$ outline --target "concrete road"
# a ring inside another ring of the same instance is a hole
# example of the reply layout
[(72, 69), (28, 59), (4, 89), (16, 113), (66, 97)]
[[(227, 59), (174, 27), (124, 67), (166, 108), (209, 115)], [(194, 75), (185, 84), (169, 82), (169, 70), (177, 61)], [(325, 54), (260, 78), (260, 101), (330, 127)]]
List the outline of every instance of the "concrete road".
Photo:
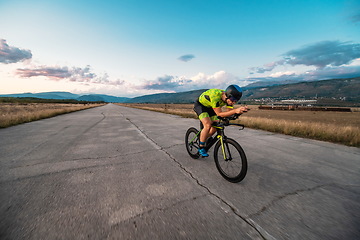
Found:
[(333, 144), (248, 129), (241, 131), (229, 126), (226, 133), (242, 145), (248, 157), (249, 167), (247, 176), (241, 183), (233, 184), (223, 179), (217, 171), (212, 157), (196, 160), (189, 157), (184, 146), (184, 135), (189, 126), (198, 126), (197, 120), (147, 111), (127, 108), (110, 104), (105, 106), (12, 127), (0, 130), (0, 239), (302, 239), (360, 239), (360, 149)]

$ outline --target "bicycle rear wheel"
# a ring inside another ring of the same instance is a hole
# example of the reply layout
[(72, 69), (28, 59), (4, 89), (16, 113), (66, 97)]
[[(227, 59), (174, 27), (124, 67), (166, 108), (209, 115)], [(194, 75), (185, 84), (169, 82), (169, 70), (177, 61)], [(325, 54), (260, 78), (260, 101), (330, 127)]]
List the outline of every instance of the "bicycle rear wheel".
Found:
[(188, 129), (185, 136), (185, 143), (187, 151), (192, 158), (196, 159), (200, 156), (198, 152), (199, 146), (199, 140), (198, 135), (199, 131), (196, 128), (192, 127)]
[(214, 158), (216, 166), (221, 175), (227, 180), (234, 183), (242, 181), (245, 177), (247, 172), (247, 159), (244, 151), (240, 145), (233, 139), (228, 138), (224, 140), (224, 149), (222, 148), (220, 140), (216, 143), (214, 150)]

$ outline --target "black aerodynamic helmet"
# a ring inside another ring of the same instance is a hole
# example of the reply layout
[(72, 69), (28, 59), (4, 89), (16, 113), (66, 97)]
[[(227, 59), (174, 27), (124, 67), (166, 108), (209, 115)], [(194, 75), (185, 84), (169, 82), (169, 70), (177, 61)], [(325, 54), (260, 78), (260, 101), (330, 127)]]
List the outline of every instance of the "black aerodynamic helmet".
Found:
[(226, 97), (233, 101), (239, 101), (242, 96), (242, 91), (241, 87), (240, 87), (237, 85), (231, 85), (226, 88), (225, 93)]

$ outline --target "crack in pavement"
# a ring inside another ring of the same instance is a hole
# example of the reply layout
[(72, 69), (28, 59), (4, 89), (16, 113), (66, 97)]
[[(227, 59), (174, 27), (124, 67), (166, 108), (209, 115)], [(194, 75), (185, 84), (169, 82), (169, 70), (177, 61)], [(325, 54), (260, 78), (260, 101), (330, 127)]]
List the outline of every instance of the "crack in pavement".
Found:
[[(30, 179), (41, 177), (48, 176), (55, 174), (66, 173), (84, 170), (91, 169), (99, 168), (103, 167), (116, 166), (122, 165), (129, 164), (133, 163), (135, 161), (128, 162), (130, 161), (125, 161), (127, 162), (107, 162), (97, 163), (94, 165), (86, 165), (78, 166), (75, 168), (69, 168), (58, 170), (51, 171), (39, 174), (38, 174), (27, 176), (16, 177), (12, 179), (6, 179), (4, 180), (0, 178), (0, 185), (5, 183), (14, 182)], [(79, 161), (80, 162), (84, 160), (89, 160), (87, 159), (84, 159), (80, 160), (73, 160), (73, 162)], [(6, 177), (5, 173), (0, 172), (2, 177)], [(105, 158), (100, 158), (98, 159), (91, 159), (94, 160), (100, 160)], [(50, 163), (44, 163), (46, 164), (44, 165), (48, 164)], [(36, 165), (40, 165), (42, 164), (38, 164)]]
[(164, 148), (159, 145), (143, 131), (141, 130), (139, 126), (138, 126), (128, 118), (125, 119), (127, 120), (138, 129), (140, 133), (154, 145), (156, 149), (163, 151), (166, 154), (185, 172), (194, 180), (195, 180), (198, 185), (203, 188), (212, 196), (213, 196), (229, 208), (230, 208), (233, 214), (234, 214), (241, 219), (256, 231), (262, 238), (266, 240), (269, 239), (274, 240), (275, 238), (268, 233), (257, 224), (251, 219), (243, 216), (237, 212), (236, 208), (232, 206), (229, 202), (222, 198), (218, 195), (211, 191), (208, 187), (203, 184), (188, 170), (177, 160), (168, 152)]
[(161, 148), (163, 149), (169, 149), (177, 146), (181, 146), (185, 144), (183, 143), (181, 144), (174, 144), (170, 146), (164, 147)]
[[(101, 160), (112, 159), (120, 157), (125, 157), (134, 155), (149, 152), (153, 152), (158, 150), (142, 150), (144, 151), (133, 152), (131, 153), (121, 154), (110, 156), (105, 156), (91, 157), (77, 158), (73, 158), (66, 160), (56, 161), (56, 163), (71, 162), (81, 161), (86, 160)], [(42, 162), (40, 163), (28, 164), (24, 165), (20, 165), (8, 168), (9, 169), (15, 169), (19, 168), (37, 166), (35, 165), (51, 164), (55, 162)], [(34, 159), (31, 161), (42, 160), (40, 159)], [(116, 151), (119, 152), (119, 150)]]
[(290, 196), (297, 195), (300, 193), (305, 192), (313, 191), (326, 186), (330, 186), (334, 184), (323, 184), (321, 185), (315, 186), (311, 188), (299, 189), (292, 192), (286, 193), (277, 197), (274, 199), (268, 204), (264, 206), (257, 212), (248, 216), (248, 218), (250, 218), (261, 214), (267, 210), (277, 202), (281, 200)]
[[(357, 194), (356, 192), (352, 191), (341, 186), (337, 184), (333, 183), (326, 183), (328, 184), (323, 184), (319, 185), (309, 188), (299, 189), (292, 192), (286, 193), (277, 197), (271, 201), (271, 202), (264, 206), (257, 212), (253, 214), (251, 214), (247, 217), (249, 218), (260, 215), (261, 214), (266, 211), (272, 206), (274, 205), (279, 201), (290, 196), (298, 195), (299, 194), (305, 192), (309, 192), (314, 191), (318, 189), (331, 186), (337, 188)], [(357, 185), (345, 185), (348, 186), (352, 186), (357, 187)]]

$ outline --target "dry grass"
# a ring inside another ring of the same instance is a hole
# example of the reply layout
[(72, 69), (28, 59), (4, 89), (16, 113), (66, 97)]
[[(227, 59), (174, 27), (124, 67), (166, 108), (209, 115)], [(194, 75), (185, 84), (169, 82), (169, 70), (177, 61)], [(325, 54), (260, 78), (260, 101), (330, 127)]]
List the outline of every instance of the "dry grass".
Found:
[(77, 111), (90, 108), (99, 106), (104, 104), (68, 104), (46, 103), (0, 103), (0, 128), (3, 128), (19, 124), (33, 121), (71, 112)]
[(279, 133), (295, 136), (303, 137), (320, 140), (344, 144), (346, 145), (360, 147), (360, 128), (358, 127), (346, 125), (347, 124), (340, 125), (318, 122), (294, 121), (287, 120), (269, 119), (249, 117), (244, 116), (241, 121), (244, 124), (248, 127), (256, 129), (260, 129), (269, 131)]
[[(249, 106), (252, 110), (241, 116), (238, 121), (250, 128), (258, 129), (295, 136), (320, 140), (343, 144), (351, 146), (360, 147), (360, 112), (323, 112), (301, 111), (262, 110), (258, 110), (258, 106)], [(180, 115), (180, 116), (192, 118), (197, 118), (196, 114), (192, 111), (193, 105), (191, 104), (120, 104), (125, 106), (138, 108)]]

